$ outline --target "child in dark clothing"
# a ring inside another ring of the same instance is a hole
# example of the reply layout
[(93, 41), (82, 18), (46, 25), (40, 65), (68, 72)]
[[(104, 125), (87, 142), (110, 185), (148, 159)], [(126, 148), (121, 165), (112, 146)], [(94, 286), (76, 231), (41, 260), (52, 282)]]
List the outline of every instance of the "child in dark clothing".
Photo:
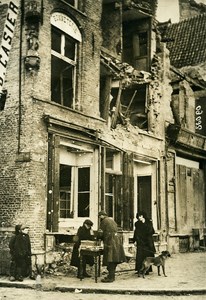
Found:
[(24, 226), (22, 225), (19, 230), (18, 234), (17, 234), (11, 239), (10, 244), (10, 252), (15, 265), (15, 275), (10, 277), (10, 280), (14, 280), (23, 281), (23, 277), (24, 278), (30, 275), (31, 275), (31, 246), (30, 239), (28, 234), (29, 230), (29, 226)]
[(10, 253), (11, 257), (10, 268), (10, 281), (15, 281), (16, 279), (16, 268), (15, 255), (14, 256), (15, 251), (14, 248), (16, 237), (19, 233), (20, 235), (21, 225), (16, 225), (15, 228), (15, 233), (11, 238), (9, 244)]

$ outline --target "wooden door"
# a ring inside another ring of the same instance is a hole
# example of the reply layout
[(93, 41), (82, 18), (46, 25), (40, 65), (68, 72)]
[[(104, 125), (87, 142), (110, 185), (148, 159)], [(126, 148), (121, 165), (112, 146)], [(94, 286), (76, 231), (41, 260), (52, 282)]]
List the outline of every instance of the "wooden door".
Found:
[(142, 210), (146, 212), (148, 217), (151, 218), (152, 218), (152, 214), (151, 199), (151, 176), (137, 176), (137, 205), (138, 211)]

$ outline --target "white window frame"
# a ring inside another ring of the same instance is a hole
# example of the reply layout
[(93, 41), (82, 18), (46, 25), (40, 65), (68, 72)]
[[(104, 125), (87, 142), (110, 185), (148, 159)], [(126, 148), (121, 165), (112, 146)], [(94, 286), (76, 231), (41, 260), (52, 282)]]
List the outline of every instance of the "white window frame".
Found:
[[(59, 29), (61, 33), (61, 38), (60, 53), (52, 49), (51, 50), (51, 55), (52, 55), (65, 62), (69, 65), (73, 66), (72, 82), (73, 96), (72, 103), (72, 107), (70, 108), (75, 108), (76, 83), (76, 75), (77, 57), (78, 45), (82, 40), (81, 33), (74, 21), (66, 15), (58, 12), (56, 12), (51, 15), (51, 25)], [(71, 59), (65, 56), (65, 35), (67, 35), (71, 37), (76, 41), (75, 45), (75, 49), (74, 60)], [(63, 99), (63, 89), (61, 92), (61, 99), (60, 104), (64, 106)], [(60, 81), (62, 81), (62, 78), (60, 78)], [(61, 84), (61, 88), (62, 90), (62, 86)]]

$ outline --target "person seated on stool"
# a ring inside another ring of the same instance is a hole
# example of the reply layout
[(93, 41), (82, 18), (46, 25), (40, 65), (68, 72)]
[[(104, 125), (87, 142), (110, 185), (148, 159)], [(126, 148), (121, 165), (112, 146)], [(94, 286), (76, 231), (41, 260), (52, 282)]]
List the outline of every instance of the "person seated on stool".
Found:
[(82, 262), (82, 266), (83, 270), (82, 277), (79, 276), (81, 276), (80, 271), (80, 259), (79, 250), (81, 243), (82, 240), (94, 240), (94, 234), (92, 229), (93, 223), (90, 219), (86, 219), (83, 223), (83, 226), (80, 226), (75, 237), (74, 238), (74, 244), (72, 254), (71, 261), (70, 265), (78, 268), (77, 277), (78, 278), (92, 277), (87, 273), (86, 268), (86, 266), (87, 264), (91, 266), (95, 265), (94, 264), (94, 258), (91, 256), (83, 255)]

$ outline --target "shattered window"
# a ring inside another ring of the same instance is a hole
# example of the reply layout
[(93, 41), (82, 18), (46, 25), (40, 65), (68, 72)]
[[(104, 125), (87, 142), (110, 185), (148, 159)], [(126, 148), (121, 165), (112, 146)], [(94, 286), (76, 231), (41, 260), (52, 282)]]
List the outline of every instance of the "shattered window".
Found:
[(148, 39), (147, 36), (147, 32), (141, 32), (143, 33), (139, 33), (139, 56), (142, 56), (147, 55), (147, 43)]
[(147, 32), (144, 32), (136, 34), (133, 37), (133, 52), (134, 64), (134, 68), (139, 70), (143, 70), (147, 71), (148, 69), (148, 44), (147, 46), (148, 41)]
[(141, 22), (132, 21), (130, 22), (125, 22), (123, 25), (123, 61), (124, 61), (133, 66), (136, 70), (140, 70), (149, 71), (149, 21), (150, 20), (146, 19)]
[[(147, 117), (147, 90), (148, 88), (146, 84), (142, 84), (140, 85), (136, 85), (136, 87), (130, 88), (128, 88), (122, 91), (121, 100), (120, 114), (119, 123), (121, 123), (125, 121), (125, 120), (129, 120), (130, 122), (133, 126), (137, 126), (143, 130), (147, 130), (148, 126)], [(118, 90), (113, 88), (112, 93), (113, 99), (111, 103), (112, 104), (110, 108), (111, 110), (113, 109), (113, 105), (115, 105), (115, 100), (117, 96)]]

